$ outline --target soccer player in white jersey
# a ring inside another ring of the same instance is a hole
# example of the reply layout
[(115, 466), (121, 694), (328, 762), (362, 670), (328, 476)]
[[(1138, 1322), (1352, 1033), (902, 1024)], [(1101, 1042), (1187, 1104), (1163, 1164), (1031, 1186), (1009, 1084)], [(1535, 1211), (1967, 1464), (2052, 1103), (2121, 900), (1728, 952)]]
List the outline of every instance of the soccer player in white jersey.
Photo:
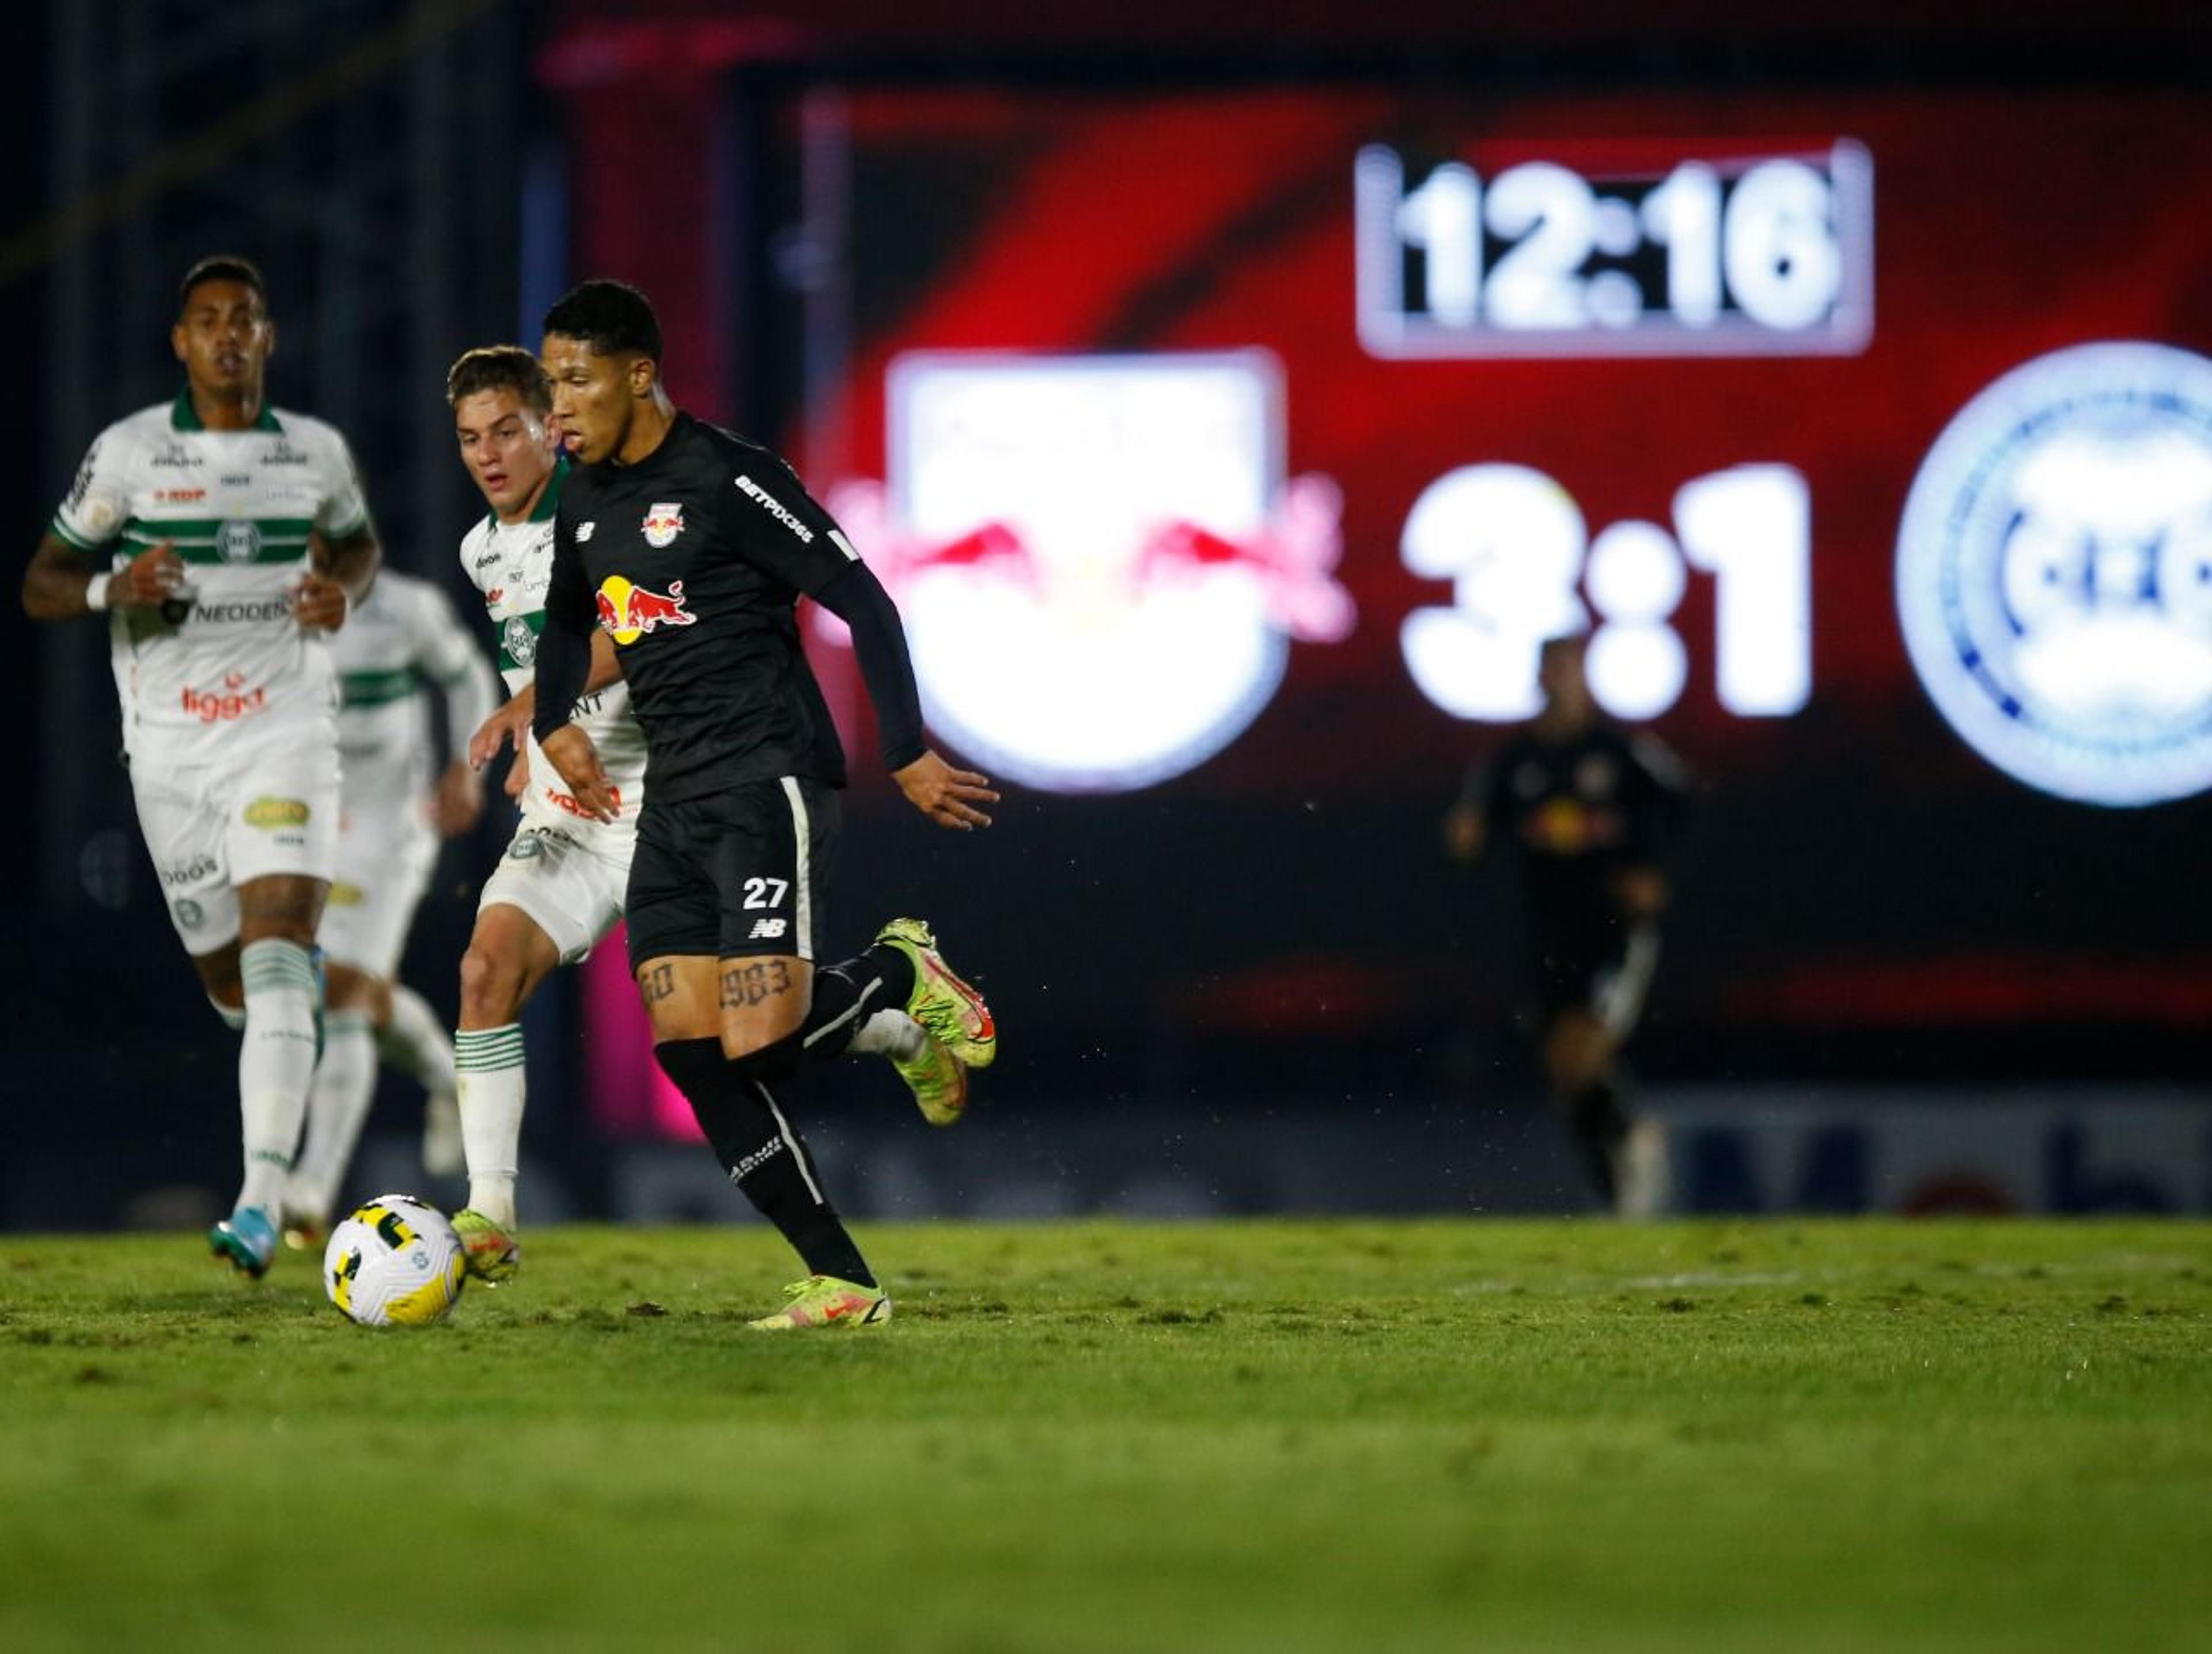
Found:
[[(412, 918), (435, 868), (441, 838), (466, 833), (482, 814), (482, 778), (468, 760), (468, 741), (500, 701), (497, 679), (445, 594), (433, 583), (387, 568), (331, 646), (340, 688), (339, 729), (343, 788), (336, 870), (319, 937), (327, 959), (325, 1040), (309, 1098), (305, 1135), (285, 1201), (285, 1237), (301, 1244), (319, 1244), (374, 1098), (378, 1051), (430, 1092), (426, 1171), (460, 1169), (454, 1049), (436, 1013), (396, 978)], [(448, 760), (433, 780), (430, 721), (422, 686), (435, 684), (446, 696)], [(442, 1167), (428, 1164), (443, 1111), (453, 1110), (451, 1161)]]
[(462, 1134), (469, 1172), (469, 1206), (454, 1216), (472, 1275), (495, 1283), (513, 1277), (519, 1260), (514, 1190), (526, 1093), (520, 1008), (556, 966), (581, 960), (621, 916), (646, 763), (643, 739), (632, 717), (611, 639), (600, 639), (576, 714), (602, 751), (619, 805), (616, 820), (599, 823), (580, 810), (529, 738), (535, 648), (551, 565), (555, 512), (566, 466), (549, 424), (550, 397), (536, 357), (516, 346), (493, 346), (467, 351), (450, 368), (447, 388), (461, 459), (491, 508), (461, 542), (462, 568), (481, 593), (499, 638), (499, 671), (514, 696), (474, 733), (471, 757), (486, 763), (511, 737), (519, 749), (507, 790), (522, 806), (516, 832), (482, 894), (477, 923), (460, 968), (461, 1010), (456, 1046)]
[(170, 342), (186, 378), (179, 396), (118, 421), (97, 437), (26, 573), (22, 599), (32, 617), (52, 621), (102, 613), (110, 629), (127, 763), (143, 830), (178, 933), (219, 1014), (242, 1035), (239, 1069), (245, 1177), (231, 1215), (209, 1231), (210, 1248), (248, 1277), (264, 1274), (278, 1243), (277, 1219), (314, 1069), (319, 988), (312, 952), (331, 873), (340, 802), (336, 680), (326, 639), (366, 596), (381, 555), (350, 452), (335, 429), (266, 402), (264, 376), (276, 337), (260, 272), (244, 258), (204, 258), (185, 275)]

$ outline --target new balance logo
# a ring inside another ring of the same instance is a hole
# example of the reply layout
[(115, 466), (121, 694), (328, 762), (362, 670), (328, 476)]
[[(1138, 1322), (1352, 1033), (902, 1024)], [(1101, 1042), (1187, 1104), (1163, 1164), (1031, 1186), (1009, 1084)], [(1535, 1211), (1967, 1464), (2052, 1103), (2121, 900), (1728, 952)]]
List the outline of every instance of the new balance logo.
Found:
[(757, 920), (752, 927), (748, 939), (781, 939), (787, 933), (787, 921), (778, 916)]
[(588, 541), (592, 538), (596, 526), (595, 520), (580, 522), (577, 526), (574, 536), (575, 540), (579, 544)]

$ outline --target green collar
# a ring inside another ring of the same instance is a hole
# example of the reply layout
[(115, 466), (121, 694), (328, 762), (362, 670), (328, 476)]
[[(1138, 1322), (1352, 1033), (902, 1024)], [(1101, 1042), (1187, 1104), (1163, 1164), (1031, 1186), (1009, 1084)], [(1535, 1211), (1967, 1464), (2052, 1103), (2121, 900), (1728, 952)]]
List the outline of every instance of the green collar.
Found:
[[(556, 513), (562, 486), (572, 468), (565, 452), (557, 455), (549, 481), (538, 502), (526, 520), (527, 523), (540, 523), (551, 520)], [(487, 513), (487, 524), (495, 531), (501, 526), (496, 511)]]
[(539, 501), (526, 520), (533, 523), (550, 520), (556, 514), (562, 483), (570, 469), (565, 452), (557, 455), (551, 475)]
[[(193, 404), (188, 385), (179, 392), (172, 409), (173, 429), (181, 432), (200, 431), (205, 429)], [(283, 427), (264, 399), (252, 429), (282, 434)]]

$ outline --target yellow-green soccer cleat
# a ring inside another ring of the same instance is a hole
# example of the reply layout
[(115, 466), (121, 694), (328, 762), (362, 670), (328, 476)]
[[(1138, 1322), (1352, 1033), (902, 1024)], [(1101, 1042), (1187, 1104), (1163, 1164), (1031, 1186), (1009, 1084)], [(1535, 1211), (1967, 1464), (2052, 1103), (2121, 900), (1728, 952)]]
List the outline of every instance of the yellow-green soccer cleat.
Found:
[(996, 1055), (995, 1024), (983, 996), (954, 973), (947, 964), (927, 922), (915, 918), (897, 918), (886, 924), (875, 937), (876, 943), (896, 947), (908, 958), (916, 980), (905, 1010), (962, 1064), (969, 1068), (987, 1067)]
[(909, 1088), (920, 1110), (929, 1124), (944, 1128), (957, 1123), (963, 1116), (968, 1099), (967, 1068), (926, 1029), (921, 1030), (922, 1050), (912, 1059), (890, 1058), (894, 1067)]
[(784, 1288), (787, 1304), (777, 1312), (747, 1323), (752, 1330), (779, 1331), (826, 1327), (854, 1327), (882, 1324), (892, 1317), (891, 1299), (880, 1287), (865, 1286), (838, 1278), (816, 1274)]
[(451, 1219), (453, 1229), (462, 1244), (466, 1274), (494, 1286), (510, 1281), (518, 1272), (520, 1259), (519, 1240), (514, 1232), (476, 1210), (465, 1208), (455, 1213)]
[(320, 1254), (325, 1244), (331, 1225), (328, 1219), (302, 1208), (295, 1208), (289, 1206), (284, 1208), (283, 1220), (283, 1241), (287, 1249)]

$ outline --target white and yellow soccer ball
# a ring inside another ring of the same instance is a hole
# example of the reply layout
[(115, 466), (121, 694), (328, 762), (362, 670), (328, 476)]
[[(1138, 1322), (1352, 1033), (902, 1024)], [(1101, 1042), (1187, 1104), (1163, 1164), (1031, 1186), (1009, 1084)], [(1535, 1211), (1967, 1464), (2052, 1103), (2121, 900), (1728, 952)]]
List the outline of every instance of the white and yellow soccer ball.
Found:
[(465, 1259), (463, 1245), (447, 1216), (412, 1195), (383, 1195), (360, 1206), (333, 1229), (325, 1250), (323, 1274), (326, 1293), (338, 1310), (357, 1323), (368, 1327), (428, 1326), (445, 1318), (459, 1298), (464, 1284)]

